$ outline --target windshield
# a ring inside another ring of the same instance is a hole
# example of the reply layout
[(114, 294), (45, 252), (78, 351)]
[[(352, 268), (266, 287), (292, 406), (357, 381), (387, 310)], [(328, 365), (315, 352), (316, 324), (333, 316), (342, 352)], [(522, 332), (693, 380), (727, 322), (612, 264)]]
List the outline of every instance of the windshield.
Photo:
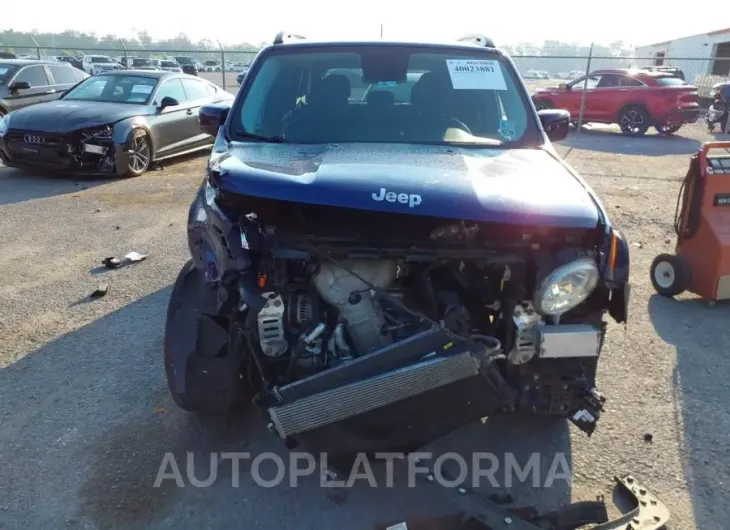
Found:
[(138, 76), (118, 75), (102, 75), (89, 77), (66, 94), (62, 99), (135, 104), (146, 104), (155, 88), (158, 79)]
[(93, 56), (95, 57), (91, 57), (91, 62), (94, 63), (111, 63), (113, 62), (111, 58), (102, 56)]
[(13, 74), (17, 68), (15, 65), (11, 65), (5, 64), (0, 63), (0, 85), (3, 85)]
[(184, 65), (194, 64), (194, 62), (192, 58), (188, 57), (177, 57), (177, 62), (180, 64), (186, 64)]
[(260, 63), (233, 112), (232, 137), (243, 140), (254, 137), (297, 143), (374, 142), (510, 146), (541, 143), (537, 125), (511, 63), (500, 55), (477, 50), (400, 46), (332, 47), (317, 49), (307, 48), (271, 51)]
[(163, 61), (165, 60), (161, 61), (161, 66), (166, 67), (176, 67), (177, 65), (175, 62), (171, 61)]
[(136, 58), (132, 60), (132, 65), (135, 66), (152, 66), (152, 61), (148, 59), (140, 58)]

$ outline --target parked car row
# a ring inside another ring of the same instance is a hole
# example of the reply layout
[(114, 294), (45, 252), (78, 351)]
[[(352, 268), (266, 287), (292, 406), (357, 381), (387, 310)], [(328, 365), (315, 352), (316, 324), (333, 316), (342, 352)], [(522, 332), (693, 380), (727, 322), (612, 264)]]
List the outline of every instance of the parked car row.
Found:
[[(222, 66), (221, 62), (214, 60), (207, 60), (203, 62), (201, 71), (206, 72), (222, 72), (224, 69)], [(244, 70), (248, 70), (248, 64), (241, 62), (227, 62), (225, 67), (225, 72), (243, 72)]]
[(618, 124), (624, 134), (635, 136), (642, 136), (653, 126), (660, 134), (674, 134), (685, 124), (697, 122), (699, 115), (699, 100), (697, 87), (688, 84), (674, 72), (657, 69), (646, 68), (642, 69), (625, 69), (599, 70), (554, 87), (539, 88), (532, 96), (536, 109), (563, 109), (569, 111), (574, 120), (579, 116), (583, 104), (583, 123), (593, 122), (598, 123)]
[(523, 76), (523, 78), (528, 79), (550, 79), (550, 73), (544, 70), (528, 70)]

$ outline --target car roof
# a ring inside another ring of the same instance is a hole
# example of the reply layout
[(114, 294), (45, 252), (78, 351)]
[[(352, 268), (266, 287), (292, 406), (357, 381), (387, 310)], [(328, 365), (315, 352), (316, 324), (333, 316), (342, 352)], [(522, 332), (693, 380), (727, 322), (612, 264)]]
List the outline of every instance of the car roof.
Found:
[(626, 69), (606, 69), (593, 71), (591, 74), (611, 74), (626, 75), (636, 77), (649, 77), (653, 78), (660, 77), (671, 77), (670, 72), (660, 71), (650, 71), (637, 68)]
[(61, 65), (65, 67), (71, 67), (68, 64), (61, 62), (54, 61), (41, 59), (42, 60), (32, 59), (4, 59), (0, 58), (0, 62), (6, 65), (12, 65), (21, 66), (42, 64)]
[(183, 74), (175, 72), (163, 71), (141, 70), (130, 69), (128, 70), (120, 70), (96, 74), (94, 77), (115, 76), (119, 76), (132, 75), (136, 77), (146, 77), (154, 79), (169, 78), (184, 78), (200, 80), (208, 82), (203, 78), (186, 74)]
[(274, 44), (267, 46), (270, 48), (281, 49), (285, 48), (342, 47), (352, 46), (363, 47), (386, 47), (403, 46), (448, 49), (465, 49), (470, 50), (479, 49), (494, 53), (499, 53), (496, 47), (485, 46), (476, 42), (466, 41), (442, 40), (444, 41), (432, 40), (427, 41), (417, 40), (339, 40), (335, 41), (327, 40), (319, 40), (303, 39), (299, 40), (286, 41), (280, 44)]

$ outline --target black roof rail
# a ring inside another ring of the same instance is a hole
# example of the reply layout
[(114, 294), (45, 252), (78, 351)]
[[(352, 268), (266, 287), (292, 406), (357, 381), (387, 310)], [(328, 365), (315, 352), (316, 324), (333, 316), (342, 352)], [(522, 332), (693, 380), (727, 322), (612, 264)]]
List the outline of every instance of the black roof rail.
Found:
[(495, 48), (494, 41), (484, 35), (476, 34), (471, 34), (462, 37), (457, 40), (460, 42), (468, 42), (489, 48)]
[(306, 37), (299, 35), (286, 32), (282, 31), (277, 33), (274, 39), (273, 44), (282, 44), (286, 41), (297, 40), (306, 40)]

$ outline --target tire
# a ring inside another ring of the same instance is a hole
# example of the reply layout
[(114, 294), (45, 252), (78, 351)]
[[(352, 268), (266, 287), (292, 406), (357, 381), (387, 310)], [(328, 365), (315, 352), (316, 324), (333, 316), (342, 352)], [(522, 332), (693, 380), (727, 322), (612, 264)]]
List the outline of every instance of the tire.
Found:
[(671, 135), (675, 133), (682, 127), (683, 123), (677, 123), (673, 124), (664, 124), (655, 126), (655, 128), (659, 134), (664, 135)]
[(165, 373), (169, 391), (176, 404), (183, 410), (210, 416), (225, 416), (240, 408), (255, 386), (248, 378), (246, 383), (240, 373), (241, 357), (226, 353), (231, 334), (225, 329), (225, 339), (220, 341), (221, 335), (201, 336), (200, 330), (211, 329), (200, 324), (201, 319), (212, 315), (211, 321), (218, 320), (222, 322), (227, 320), (214, 314), (217, 303), (216, 291), (204, 283), (202, 273), (194, 267), (193, 261), (189, 260), (182, 268), (173, 286), (166, 317), (163, 342)]
[(636, 105), (632, 105), (623, 108), (619, 113), (618, 122), (620, 128), (623, 134), (636, 137), (644, 135), (650, 127), (650, 117), (648, 113), (643, 107)]
[(124, 174), (125, 177), (138, 177), (145, 173), (150, 167), (152, 160), (152, 147), (150, 139), (148, 135), (145, 131), (136, 128), (131, 134), (130, 138), (131, 148), (134, 152), (129, 159), (128, 166)]
[(688, 289), (691, 281), (691, 270), (689, 264), (686, 259), (682, 256), (667, 254), (661, 254), (654, 259), (650, 268), (650, 276), (652, 284), (657, 293), (663, 296), (672, 297), (679, 295)]

